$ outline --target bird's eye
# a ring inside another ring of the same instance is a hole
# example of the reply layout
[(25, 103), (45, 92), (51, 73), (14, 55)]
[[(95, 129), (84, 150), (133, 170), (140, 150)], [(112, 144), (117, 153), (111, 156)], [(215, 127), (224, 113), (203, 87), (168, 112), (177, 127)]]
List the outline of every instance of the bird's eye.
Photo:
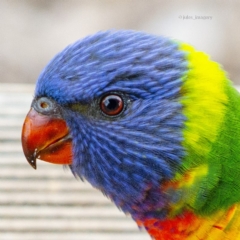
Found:
[(47, 102), (41, 102), (40, 105), (41, 108), (45, 109), (49, 107), (49, 106)]
[(44, 97), (37, 99), (33, 101), (33, 105), (32, 105), (35, 109), (37, 111), (40, 113), (45, 114), (54, 114), (58, 112), (56, 105), (53, 101), (45, 97)]
[(36, 101), (38, 109), (43, 111), (50, 110), (52, 107), (53, 109), (53, 103), (48, 99), (44, 97), (39, 99), (38, 99), (37, 103)]
[(100, 104), (101, 111), (105, 114), (109, 116), (116, 116), (120, 114), (123, 111), (124, 107), (124, 102), (120, 95), (113, 94), (108, 94), (110, 95), (106, 95), (101, 99)]

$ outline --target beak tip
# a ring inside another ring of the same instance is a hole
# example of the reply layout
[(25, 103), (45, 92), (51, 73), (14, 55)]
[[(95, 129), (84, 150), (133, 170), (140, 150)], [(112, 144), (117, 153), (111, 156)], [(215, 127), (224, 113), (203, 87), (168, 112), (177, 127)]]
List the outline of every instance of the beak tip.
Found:
[(37, 168), (37, 166), (35, 165), (31, 165), (33, 168), (34, 169), (36, 170)]
[(37, 169), (36, 160), (35, 158), (29, 158), (31, 159), (27, 158), (28, 161), (32, 168), (34, 168), (36, 170)]

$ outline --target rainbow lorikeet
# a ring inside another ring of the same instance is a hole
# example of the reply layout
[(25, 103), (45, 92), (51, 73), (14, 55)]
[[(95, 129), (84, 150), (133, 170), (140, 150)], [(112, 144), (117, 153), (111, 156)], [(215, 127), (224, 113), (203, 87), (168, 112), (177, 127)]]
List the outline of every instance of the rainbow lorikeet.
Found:
[(106, 195), (124, 212), (131, 215), (140, 227), (145, 227), (153, 239), (175, 240), (206, 239), (216, 240), (227, 239), (231, 240), (240, 239), (240, 95), (233, 87), (226, 74), (217, 63), (211, 61), (207, 55), (186, 44), (163, 37), (155, 36), (139, 32), (122, 30), (100, 32), (76, 42), (69, 46), (57, 55), (45, 68), (38, 79), (32, 104), (23, 126), (22, 139), (24, 153), (31, 166), (36, 168), (36, 159), (59, 164), (69, 165), (74, 175), (86, 180)]

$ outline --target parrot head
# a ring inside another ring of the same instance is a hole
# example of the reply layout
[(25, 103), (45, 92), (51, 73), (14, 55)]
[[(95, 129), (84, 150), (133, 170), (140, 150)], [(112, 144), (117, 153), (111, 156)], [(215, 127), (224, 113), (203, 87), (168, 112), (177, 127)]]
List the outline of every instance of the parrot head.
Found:
[(105, 194), (120, 208), (126, 213), (130, 213), (135, 220), (144, 219), (163, 219), (170, 214), (176, 213), (187, 206), (198, 211), (204, 209), (209, 212), (214, 211), (217, 203), (210, 204), (208, 195), (214, 188), (216, 195), (220, 193), (215, 188), (221, 178), (222, 163), (212, 156), (215, 150), (217, 156), (222, 155), (220, 148), (224, 150), (224, 144), (217, 146), (220, 128), (224, 130), (223, 120), (226, 113), (228, 98), (226, 92), (229, 84), (223, 71), (203, 53), (195, 51), (192, 47), (167, 38), (133, 31), (105, 31), (89, 36), (70, 45), (52, 59), (42, 72), (37, 82), (33, 101), (23, 126), (22, 137), (23, 150), (30, 165), (36, 169), (36, 159), (58, 164), (69, 165), (73, 174), (83, 180), (85, 179)]
[[(36, 159), (62, 164), (68, 164), (75, 175), (90, 182), (93, 186), (101, 190), (125, 211), (129, 212), (132, 207), (143, 200), (149, 189), (159, 189), (161, 182), (171, 179), (177, 170), (184, 153), (181, 143), (183, 138), (182, 130), (184, 117), (181, 113), (183, 107), (179, 101), (180, 95), (181, 78), (186, 69), (183, 53), (177, 51), (178, 45), (170, 40), (129, 31), (109, 32), (101, 32), (70, 45), (53, 59), (43, 71), (38, 79), (34, 99), (29, 113), (24, 124), (22, 138), (24, 152), (31, 166), (36, 167)], [(156, 207), (161, 208), (170, 200), (162, 194), (160, 202), (156, 197)], [(149, 195), (154, 194), (150, 190)]]

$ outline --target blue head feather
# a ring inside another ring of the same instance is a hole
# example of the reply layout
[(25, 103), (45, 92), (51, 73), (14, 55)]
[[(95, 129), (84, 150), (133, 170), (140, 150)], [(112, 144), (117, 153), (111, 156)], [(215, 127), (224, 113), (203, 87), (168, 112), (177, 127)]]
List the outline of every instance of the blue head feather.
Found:
[[(156, 209), (164, 209), (169, 201), (169, 197), (162, 193), (160, 187), (161, 183), (172, 178), (177, 170), (184, 153), (181, 143), (183, 139), (182, 132), (184, 117), (181, 112), (182, 106), (179, 101), (182, 78), (186, 68), (184, 54), (178, 49), (178, 45), (168, 39), (132, 31), (106, 31), (90, 36), (69, 46), (55, 57), (42, 72), (38, 80), (36, 90), (36, 97), (46, 96), (55, 100), (63, 108), (63, 115), (66, 120), (72, 134), (74, 159), (71, 168), (74, 174), (83, 179), (87, 179), (93, 186), (99, 189), (108, 196), (124, 211), (129, 213), (136, 219), (152, 216), (165, 214), (163, 210), (156, 213)], [(119, 92), (127, 98), (127, 105), (123, 114), (116, 118), (108, 118), (100, 114), (96, 100), (108, 92)]]

